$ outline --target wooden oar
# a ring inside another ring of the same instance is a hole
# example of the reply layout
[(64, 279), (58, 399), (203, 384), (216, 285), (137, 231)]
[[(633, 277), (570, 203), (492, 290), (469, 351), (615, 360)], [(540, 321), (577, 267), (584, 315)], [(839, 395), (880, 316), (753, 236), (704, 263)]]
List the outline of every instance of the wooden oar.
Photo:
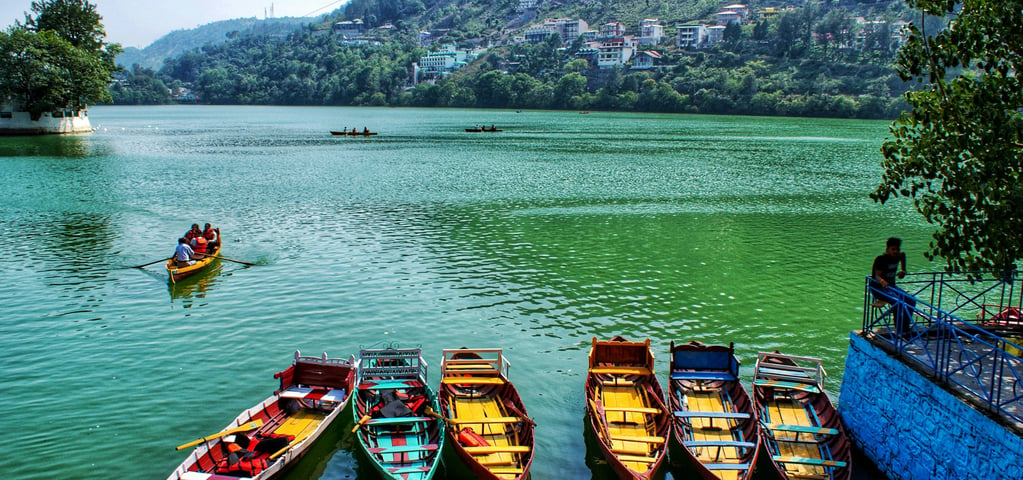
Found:
[(268, 459), (273, 460), (285, 453), (295, 445), (305, 439), (306, 437), (301, 438), (297, 438), (295, 439), (287, 445), (270, 456)]
[(263, 425), (263, 420), (257, 418), (257, 420), (244, 424), (234, 428), (224, 430), (215, 434), (200, 438), (194, 441), (176, 447), (176, 450), (180, 450), (186, 448), (194, 446), (201, 443), (235, 433), (256, 429)]
[(129, 268), (141, 268), (161, 262), (164, 262), (174, 257), (169, 257), (171, 258), (165, 258), (144, 264), (131, 267)]
[(434, 417), (441, 420), (444, 420), (444, 417), (433, 410), (431, 406), (426, 406), (424, 410), (424, 412), (426, 415)]
[(241, 264), (250, 266), (254, 266), (258, 264), (253, 263), (236, 260), (225, 257), (218, 255), (213, 255), (214, 258), (218, 258), (229, 261)]
[(371, 415), (364, 415), (364, 416), (360, 418), (356, 425), (353, 427), (352, 432), (353, 433), (357, 432), (363, 425), (371, 419)]

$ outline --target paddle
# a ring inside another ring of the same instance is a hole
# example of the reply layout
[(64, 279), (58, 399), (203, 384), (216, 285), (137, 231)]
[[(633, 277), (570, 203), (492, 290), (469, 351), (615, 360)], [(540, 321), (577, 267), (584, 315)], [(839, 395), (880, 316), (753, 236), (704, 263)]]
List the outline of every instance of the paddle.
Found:
[(364, 415), (364, 416), (360, 418), (356, 425), (353, 427), (352, 432), (353, 433), (357, 432), (363, 425), (371, 419), (371, 415)]
[(213, 255), (214, 258), (218, 258), (229, 261), (249, 266), (255, 266), (256, 264), (254, 263), (246, 262), (232, 259), (218, 255)]
[(186, 448), (194, 446), (201, 443), (235, 433), (256, 429), (263, 425), (263, 420), (257, 418), (257, 420), (244, 424), (234, 428), (224, 430), (215, 434), (200, 438), (199, 439), (176, 447), (176, 450), (180, 450)]
[(444, 420), (444, 417), (439, 414), (433, 410), (431, 406), (426, 406), (424, 410), (424, 412), (426, 415), (434, 417), (438, 419)]
[(141, 268), (161, 262), (165, 262), (171, 258), (164, 258), (155, 261), (140, 265), (131, 267), (129, 268)]
[(297, 438), (284, 447), (270, 456), (268, 459), (273, 460), (285, 453), (295, 445), (305, 439), (303, 438)]

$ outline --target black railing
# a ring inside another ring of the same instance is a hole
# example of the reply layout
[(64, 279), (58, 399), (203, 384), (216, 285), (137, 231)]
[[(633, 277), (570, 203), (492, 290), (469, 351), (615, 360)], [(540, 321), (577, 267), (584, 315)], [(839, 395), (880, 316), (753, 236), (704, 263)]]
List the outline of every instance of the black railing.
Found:
[(915, 364), (934, 376), (935, 381), (967, 394), (980, 406), (998, 414), (1019, 425), (1023, 423), (1023, 349), (1018, 343), (1023, 343), (1023, 288), (1015, 274), (972, 274), (927, 273), (909, 275), (898, 282), (899, 286), (882, 289), (867, 276), (865, 286), (863, 331), (871, 333), (874, 341), (890, 344), (905, 362)]

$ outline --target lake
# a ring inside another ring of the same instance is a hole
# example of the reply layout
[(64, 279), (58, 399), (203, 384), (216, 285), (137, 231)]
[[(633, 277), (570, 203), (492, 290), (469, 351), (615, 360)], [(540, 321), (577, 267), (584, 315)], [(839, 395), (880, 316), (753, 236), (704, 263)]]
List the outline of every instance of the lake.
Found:
[[(905, 200), (876, 205), (867, 196), (880, 181), (880, 147), (888, 122), (811, 119), (604, 113), (370, 108), (169, 106), (165, 107), (96, 107), (89, 111), (95, 134), (74, 137), (0, 138), (0, 230), (8, 240), (8, 254), (1, 259), (1, 421), (11, 439), (0, 462), (6, 478), (165, 478), (186, 455), (173, 447), (216, 431), (278, 386), (272, 374), (288, 366), (294, 354), (345, 356), (382, 345), (421, 346), (435, 376), (443, 347), (503, 347), (527, 409), (538, 425), (533, 479), (591, 478), (584, 433), (584, 380), (591, 338), (650, 338), (663, 376), (670, 342), (735, 343), (748, 385), (757, 352), (774, 350), (822, 358), (830, 376), (825, 386), (837, 401), (850, 332), (861, 326), (864, 276), (889, 235), (903, 237), (911, 272), (936, 269), (924, 257), (931, 229)], [(169, 289), (163, 266), (130, 268), (171, 255), (178, 238), (195, 222), (218, 225), (225, 241), (224, 256), (258, 265), (222, 262), (217, 271)], [(289, 478), (366, 478), (345, 428), (337, 429)], [(344, 127), (377, 130), (375, 138), (332, 137), (329, 132)], [(464, 128), (493, 124), (504, 131), (469, 133)]]

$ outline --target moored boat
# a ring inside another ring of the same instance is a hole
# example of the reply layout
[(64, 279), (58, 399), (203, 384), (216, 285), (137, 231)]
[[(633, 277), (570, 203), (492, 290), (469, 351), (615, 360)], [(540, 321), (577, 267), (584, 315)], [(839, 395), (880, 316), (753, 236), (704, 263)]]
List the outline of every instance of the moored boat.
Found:
[(754, 375), (754, 401), (761, 423), (761, 434), (766, 454), (770, 455), (774, 469), (784, 479), (818, 478), (828, 480), (848, 480), (851, 476), (851, 448), (838, 413), (823, 389), (824, 370), (820, 359), (776, 353), (759, 353)]
[(475, 479), (527, 479), (533, 457), (534, 441), (533, 431), (534, 423), (527, 415), (525, 407), (514, 385), (508, 378), (509, 363), (500, 349), (464, 349), (444, 350), (441, 363), (442, 377), (438, 395), (441, 410), (448, 426), (447, 433), (457, 455), (471, 471)]
[(264, 480), (276, 478), (303, 455), (338, 416), (349, 402), (355, 381), (354, 358), (305, 357), (296, 352), (292, 365), (273, 376), (279, 379), (279, 388), (265, 400), (243, 412), (222, 431), (178, 447), (180, 449), (198, 445), (167, 479), (169, 480), (206, 480), (249, 479)]
[(669, 405), (673, 413), (672, 433), (681, 450), (704, 480), (746, 480), (752, 477), (760, 445), (759, 426), (751, 399), (739, 380), (739, 360), (734, 356), (734, 346), (706, 345), (696, 342), (677, 345), (672, 341), (670, 349), (672, 357), (669, 373)]
[(425, 480), (433, 477), (439, 465), (444, 442), (443, 422), (438, 413), (437, 398), (427, 383), (427, 366), (420, 349), (379, 349), (361, 350), (357, 364), (357, 392), (353, 407), (358, 442), (377, 471), (386, 479)]
[(586, 386), (587, 417), (595, 433), (604, 458), (621, 479), (650, 479), (656, 475), (666, 456), (670, 421), (669, 413), (663, 399), (663, 393), (654, 371), (654, 359), (649, 339), (643, 342), (630, 342), (617, 335), (609, 341), (592, 340)]
[(334, 136), (373, 136), (378, 135), (378, 132), (358, 131), (331, 131), (330, 133)]
[(208, 267), (212, 265), (220, 259), (219, 255), (223, 242), (219, 229), (215, 229), (217, 241), (206, 253), (204, 257), (197, 260), (192, 264), (187, 266), (178, 266), (173, 257), (167, 260), (165, 266), (168, 273), (168, 279), (172, 284), (182, 279), (193, 275), (205, 270)]

